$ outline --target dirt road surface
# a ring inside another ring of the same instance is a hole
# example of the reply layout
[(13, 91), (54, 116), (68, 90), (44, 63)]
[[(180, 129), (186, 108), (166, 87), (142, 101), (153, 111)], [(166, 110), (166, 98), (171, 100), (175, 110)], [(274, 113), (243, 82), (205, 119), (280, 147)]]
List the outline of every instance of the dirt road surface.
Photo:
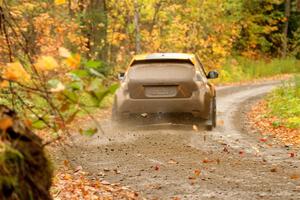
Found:
[(109, 119), (101, 121), (105, 134), (99, 133), (91, 137), (76, 135), (72, 137), (72, 145), (64, 153), (68, 158), (73, 166), (82, 166), (84, 170), (90, 172), (92, 178), (130, 186), (144, 197), (148, 199), (172, 199), (176, 197), (180, 199), (226, 199), (230, 200), (239, 199), (247, 200), (258, 199), (272, 199), (285, 200), (300, 199), (300, 151), (294, 147), (282, 145), (271, 138), (261, 140), (262, 136), (255, 132), (249, 131), (245, 115), (251, 104), (274, 88), (279, 82), (269, 82), (263, 84), (221, 87), (217, 90), (218, 127), (211, 132), (207, 131), (201, 126), (195, 126), (196, 122), (174, 119), (163, 119), (158, 117), (149, 124), (144, 118), (140, 123), (121, 128), (114, 126)]

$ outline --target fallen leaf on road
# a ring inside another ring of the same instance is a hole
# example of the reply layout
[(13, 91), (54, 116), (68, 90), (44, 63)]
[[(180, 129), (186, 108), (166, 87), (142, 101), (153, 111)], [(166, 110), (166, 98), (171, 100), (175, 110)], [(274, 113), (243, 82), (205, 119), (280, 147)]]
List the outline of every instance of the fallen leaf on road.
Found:
[(204, 163), (211, 163), (215, 161), (213, 160), (211, 160), (205, 159), (201, 161)]
[(201, 172), (201, 170), (199, 169), (195, 169), (194, 172), (195, 176), (198, 176), (196, 177), (200, 176)]
[(198, 131), (199, 130), (197, 125), (193, 125), (193, 130)]
[(295, 157), (295, 153), (291, 152), (293, 153), (289, 153), (290, 157)]
[(63, 163), (65, 167), (69, 167), (69, 163), (71, 163), (67, 160), (64, 160)]
[(168, 162), (168, 164), (178, 164), (178, 162), (172, 159), (171, 158)]
[(269, 171), (273, 172), (277, 172), (277, 169), (275, 168), (273, 168)]
[(290, 177), (291, 179), (296, 180), (300, 179), (300, 174), (292, 174)]
[(110, 183), (106, 181), (101, 181), (101, 184), (105, 185), (109, 185)]
[(265, 138), (261, 138), (260, 141), (263, 142), (267, 142), (267, 139)]

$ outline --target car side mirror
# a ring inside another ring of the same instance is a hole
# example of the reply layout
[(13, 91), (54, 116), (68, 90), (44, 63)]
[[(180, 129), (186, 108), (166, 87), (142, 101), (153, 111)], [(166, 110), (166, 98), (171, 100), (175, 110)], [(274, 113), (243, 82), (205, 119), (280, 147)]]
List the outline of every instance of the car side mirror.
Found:
[(217, 71), (209, 71), (208, 75), (207, 73), (207, 78), (210, 79), (214, 79), (218, 78), (219, 75)]
[(123, 81), (125, 78), (125, 73), (124, 72), (120, 72), (118, 75), (118, 79), (121, 81)]

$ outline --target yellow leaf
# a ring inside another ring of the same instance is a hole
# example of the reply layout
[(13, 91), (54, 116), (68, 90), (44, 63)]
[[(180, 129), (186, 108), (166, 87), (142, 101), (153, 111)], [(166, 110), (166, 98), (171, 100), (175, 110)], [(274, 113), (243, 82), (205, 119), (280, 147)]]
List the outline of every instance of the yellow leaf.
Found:
[(5, 69), (4, 69), (2, 74), (4, 79), (11, 80), (9, 81), (24, 82), (22, 83), (30, 81), (30, 76), (27, 72), (23, 67), (20, 62), (16, 62), (12, 63), (8, 63)]
[(71, 54), (69, 50), (63, 47), (60, 47), (59, 50), (59, 55), (62, 57), (67, 58), (71, 57)]
[(5, 80), (0, 83), (0, 88), (7, 88), (9, 86), (9, 82)]
[(30, 127), (32, 127), (32, 121), (30, 119), (26, 119), (22, 122), (24, 122), (25, 126)]
[(57, 5), (61, 5), (66, 3), (66, 0), (55, 0), (55, 4)]
[(72, 176), (69, 174), (65, 174), (63, 178), (65, 180), (72, 180)]
[(5, 117), (1, 119), (0, 122), (0, 129), (4, 131), (5, 131), (10, 127), (12, 127), (13, 123), (13, 122), (12, 118), (8, 117)]
[(76, 54), (70, 57), (65, 60), (66, 64), (71, 68), (74, 69), (78, 68), (80, 64), (81, 58), (79, 54)]
[(64, 89), (65, 91), (65, 87), (60, 81), (55, 88), (51, 88), (50, 91), (54, 93), (63, 91)]
[(39, 58), (36, 63), (35, 66), (38, 71), (50, 71), (58, 68), (59, 67), (57, 62), (53, 57), (49, 56), (43, 56)]

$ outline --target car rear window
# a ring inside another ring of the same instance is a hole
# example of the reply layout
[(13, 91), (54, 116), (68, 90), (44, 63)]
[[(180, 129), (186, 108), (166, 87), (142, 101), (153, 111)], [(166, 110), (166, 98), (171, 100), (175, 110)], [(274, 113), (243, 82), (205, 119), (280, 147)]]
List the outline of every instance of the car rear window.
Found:
[(143, 63), (136, 64), (131, 67), (128, 72), (128, 77), (131, 79), (149, 79), (156, 80), (181, 79), (191, 79), (193, 78), (195, 73), (195, 66), (189, 63), (181, 63), (175, 62), (177, 63), (169, 62), (158, 62), (156, 63), (147, 63), (141, 64)]

